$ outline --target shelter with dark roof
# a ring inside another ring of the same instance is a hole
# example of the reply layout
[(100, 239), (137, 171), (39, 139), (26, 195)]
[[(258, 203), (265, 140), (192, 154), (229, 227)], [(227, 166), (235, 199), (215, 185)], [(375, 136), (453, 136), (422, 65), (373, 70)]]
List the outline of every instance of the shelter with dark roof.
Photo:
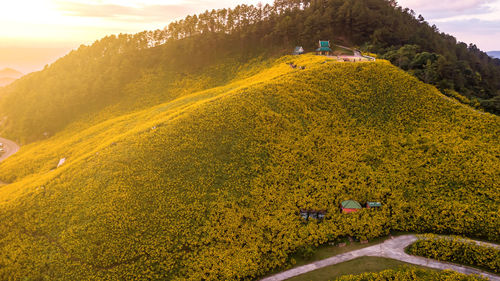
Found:
[(363, 208), (362, 207), (357, 201), (351, 200), (346, 200), (341, 203), (341, 208), (343, 213), (347, 213), (356, 212)]
[(311, 210), (301, 209), (300, 212), (300, 216), (305, 220), (314, 219), (318, 220), (322, 220), (324, 219), (326, 215), (326, 211), (324, 210)]
[(304, 50), (302, 46), (296, 46), (293, 52), (293, 55), (300, 55), (304, 53)]
[(321, 41), (320, 39), (319, 43), (319, 47), (320, 48), (316, 49), (317, 55), (331, 55), (333, 51), (332, 50), (330, 47), (330, 41)]

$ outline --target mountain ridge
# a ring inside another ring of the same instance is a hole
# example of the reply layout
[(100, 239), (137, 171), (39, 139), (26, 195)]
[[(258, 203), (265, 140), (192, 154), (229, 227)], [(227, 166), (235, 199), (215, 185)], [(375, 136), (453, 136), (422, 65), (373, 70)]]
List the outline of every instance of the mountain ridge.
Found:
[[(0, 128), (0, 133), (24, 144), (53, 135), (75, 122), (83, 121), (90, 115), (108, 114), (111, 107), (121, 110), (114, 115), (129, 112), (166, 101), (171, 90), (179, 94), (182, 90), (178, 81), (206, 88), (227, 83), (235, 71), (230, 64), (236, 67), (249, 61), (256, 57), (275, 58), (291, 53), (295, 46), (302, 46), (307, 50), (315, 50), (318, 40), (330, 40), (334, 43), (357, 48), (364, 52), (371, 52), (416, 76), (423, 82), (434, 85), (443, 93), (453, 91), (486, 111), (498, 114), (500, 110), (500, 65), (474, 45), (457, 41), (454, 37), (440, 32), (421, 17), (417, 17), (409, 10), (396, 5), (394, 1), (380, 0), (357, 0), (349, 1), (335, 0), (319, 2), (286, 0), (262, 6), (240, 5), (234, 8), (210, 11), (169, 24), (165, 29), (109, 36), (71, 52), (42, 71), (24, 77), (6, 89), (0, 90), (0, 115), (7, 118)], [(207, 68), (212, 70), (202, 81), (187, 81), (202, 72), (208, 73)], [(145, 95), (137, 85), (137, 80), (148, 91)], [(40, 107), (32, 100), (37, 100), (45, 106)]]
[(17, 79), (23, 76), (24, 74), (14, 69), (10, 68), (5, 68), (1, 70), (0, 71), (0, 78), (6, 78), (4, 77), (15, 78)]
[[(3, 180), (15, 183), (0, 188), (0, 232), (7, 235), (0, 238), (0, 276), (28, 276), (34, 278), (47, 273), (51, 279), (95, 279), (118, 280), (122, 279), (221, 280), (253, 279), (275, 268), (289, 264), (291, 253), (348, 235), (363, 240), (386, 234), (390, 231), (450, 232), (495, 240), (498, 236), (496, 206), (498, 163), (498, 116), (481, 113), (445, 98), (440, 92), (384, 61), (360, 63), (344, 63), (313, 55), (291, 56), (257, 64), (244, 80), (235, 79), (223, 86), (192, 93), (163, 104), (110, 119), (86, 129), (70, 128), (46, 140), (28, 145), (0, 165)], [(345, 199), (382, 201), (383, 208), (344, 215), (337, 207)], [(328, 211), (324, 222), (303, 222), (298, 213), (299, 209), (322, 209)], [(63, 166), (53, 170), (62, 156), (67, 159)], [(14, 251), (11, 245), (20, 245), (21, 251)], [(22, 264), (30, 264), (30, 269), (22, 269)], [(306, 68), (291, 68), (290, 63)]]
[(16, 80), (22, 77), (24, 74), (18, 71), (11, 68), (5, 68), (1, 70), (0, 71), (0, 87), (6, 86), (12, 83)]
[(500, 51), (491, 51), (487, 52), (488, 55), (495, 58), (500, 59)]

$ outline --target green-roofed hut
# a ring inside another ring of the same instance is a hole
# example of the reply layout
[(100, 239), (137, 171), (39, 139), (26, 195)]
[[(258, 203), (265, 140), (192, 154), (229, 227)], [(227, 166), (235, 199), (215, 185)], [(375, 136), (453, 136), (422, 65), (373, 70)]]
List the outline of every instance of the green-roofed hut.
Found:
[(343, 213), (349, 213), (358, 211), (363, 208), (362, 207), (357, 201), (351, 200), (346, 200), (341, 203), (341, 208)]
[(316, 49), (317, 55), (331, 55), (333, 51), (332, 50), (330, 47), (330, 41), (321, 41), (320, 39), (319, 43), (319, 47), (320, 48)]
[(382, 206), (383, 205), (379, 202), (370, 202), (370, 201), (366, 203), (366, 208), (377, 208)]

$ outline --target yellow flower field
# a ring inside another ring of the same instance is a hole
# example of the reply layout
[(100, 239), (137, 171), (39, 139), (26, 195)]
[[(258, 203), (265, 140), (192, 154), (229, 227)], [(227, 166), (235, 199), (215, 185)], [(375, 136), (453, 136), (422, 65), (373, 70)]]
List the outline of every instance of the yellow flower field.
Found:
[[(286, 56), (273, 61), (257, 61), (240, 69), (235, 79), (224, 85), (207, 89), (202, 76), (177, 80), (180, 86), (164, 103), (99, 122), (94, 119), (72, 125), (51, 138), (24, 146), (20, 152), (0, 164), (0, 180), (14, 183), (0, 188), (0, 280), (195, 280), (250, 280), (291, 263), (290, 255), (303, 246), (315, 246), (347, 236), (363, 240), (385, 235), (392, 231), (451, 233), (494, 240), (499, 238), (498, 197), (500, 168), (499, 117), (481, 113), (445, 98), (439, 91), (384, 61), (352, 63), (334, 62), (318, 56), (305, 55), (298, 57)], [(356, 213), (340, 214), (339, 203), (348, 199), (383, 202), (381, 209), (364, 209)], [(299, 209), (327, 210), (326, 220), (305, 222), (299, 216)], [(141, 88), (146, 81), (138, 81), (128, 89)], [(67, 158), (63, 167), (54, 169), (61, 158)], [(297, 64), (305, 69), (290, 68), (289, 63)]]

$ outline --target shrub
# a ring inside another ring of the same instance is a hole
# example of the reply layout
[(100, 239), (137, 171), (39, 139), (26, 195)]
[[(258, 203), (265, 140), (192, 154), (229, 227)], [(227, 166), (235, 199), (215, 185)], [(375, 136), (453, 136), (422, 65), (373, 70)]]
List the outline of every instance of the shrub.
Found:
[(466, 281), (472, 281), (487, 280), (478, 276), (471, 276), (447, 270), (441, 271), (437, 271), (426, 269), (420, 269), (413, 267), (405, 267), (398, 269), (390, 269), (375, 273), (366, 273), (358, 275), (348, 275), (340, 277), (334, 280), (343, 281), (372, 281), (381, 280), (404, 281), (415, 281), (419, 280), (426, 281), (439, 281), (443, 280)]
[(419, 240), (412, 244), (407, 248), (407, 252), (410, 254), (422, 256), (433, 259), (477, 267), (496, 273), (500, 273), (500, 249), (484, 244), (478, 244), (471, 240), (461, 237), (455, 236), (443, 237), (429, 234), (427, 235), (421, 235)]

